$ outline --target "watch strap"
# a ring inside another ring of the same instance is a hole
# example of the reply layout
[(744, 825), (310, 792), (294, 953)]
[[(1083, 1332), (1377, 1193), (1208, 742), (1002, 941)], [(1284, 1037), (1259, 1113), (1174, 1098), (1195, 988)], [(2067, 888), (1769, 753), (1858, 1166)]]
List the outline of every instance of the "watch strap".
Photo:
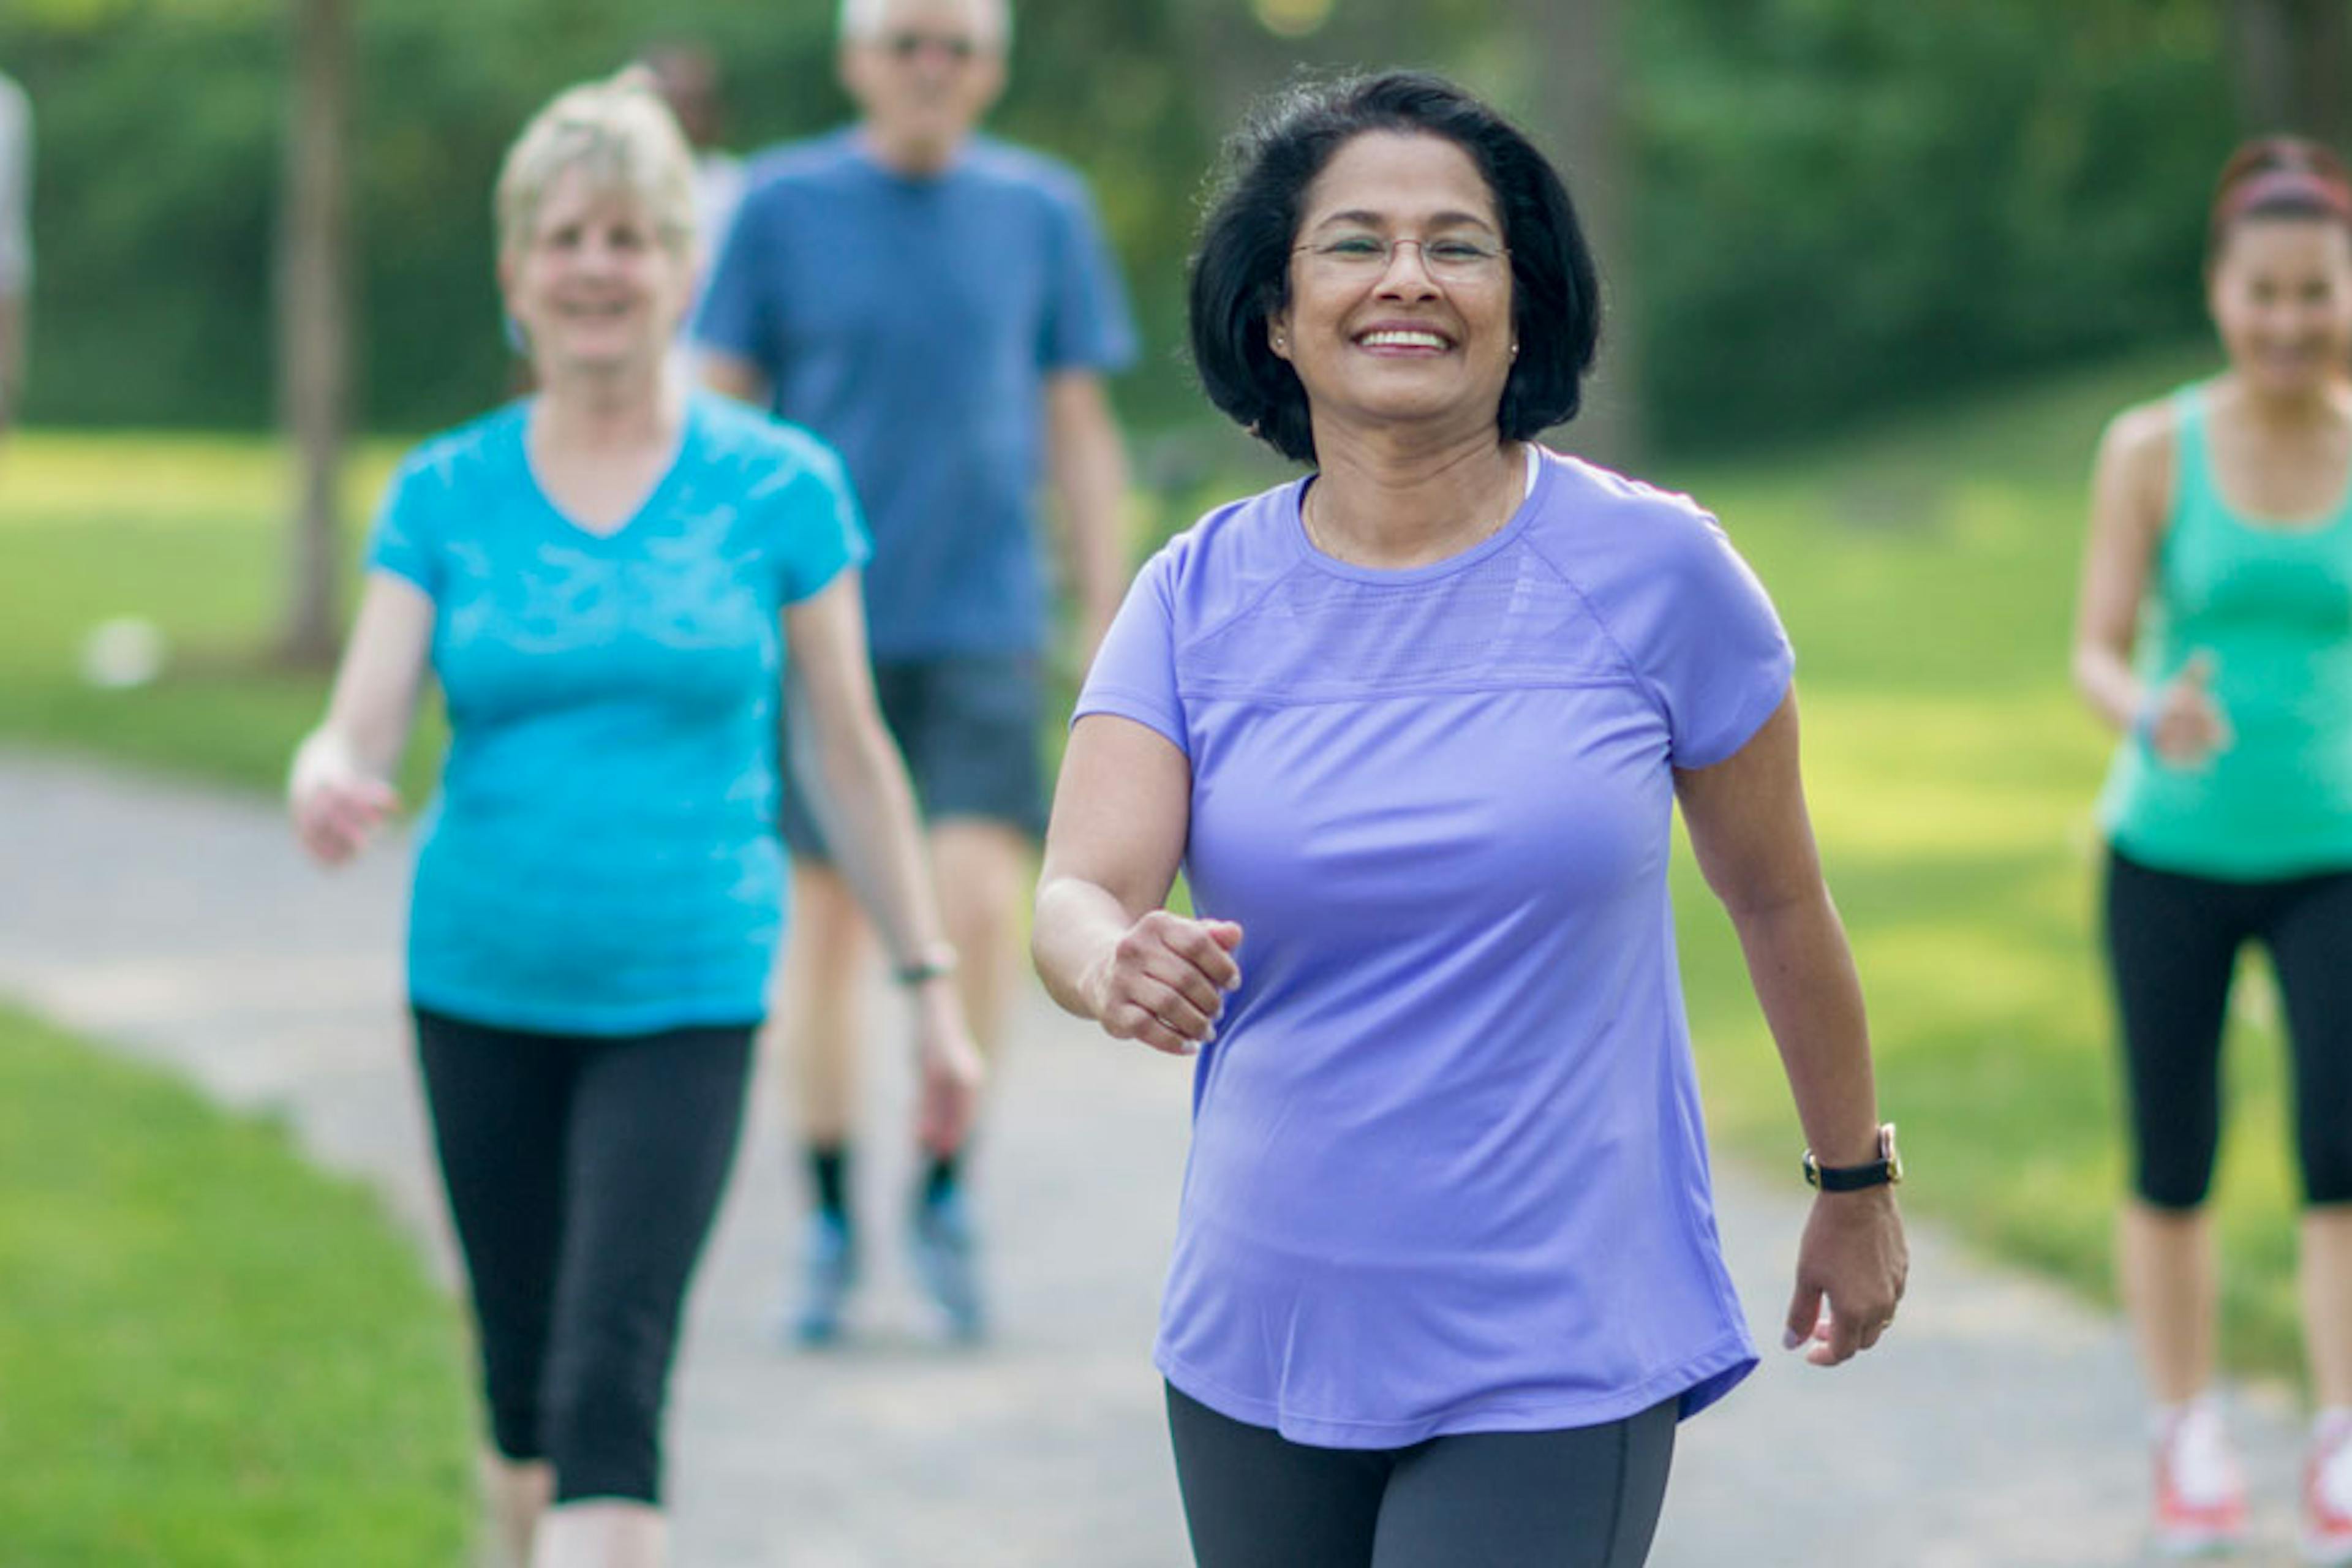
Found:
[(897, 966), (893, 971), (893, 979), (899, 987), (910, 989), (955, 973), (958, 957), (952, 949), (942, 946), (930, 950), (917, 959)]
[(1905, 1173), (1895, 1142), (1895, 1125), (1888, 1121), (1878, 1129), (1878, 1159), (1853, 1166), (1832, 1167), (1822, 1166), (1809, 1149), (1803, 1156), (1804, 1173), (1808, 1184), (1821, 1191), (1844, 1193), (1901, 1183)]

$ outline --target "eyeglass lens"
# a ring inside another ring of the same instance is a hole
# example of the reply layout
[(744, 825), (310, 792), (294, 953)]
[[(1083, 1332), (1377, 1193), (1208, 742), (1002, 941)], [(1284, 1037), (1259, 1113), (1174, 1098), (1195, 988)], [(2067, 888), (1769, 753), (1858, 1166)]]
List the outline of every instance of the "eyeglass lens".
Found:
[(889, 34), (884, 41), (886, 49), (898, 59), (912, 60), (927, 49), (935, 49), (960, 62), (971, 59), (977, 52), (976, 41), (967, 37), (950, 35), (933, 35), (909, 31)]

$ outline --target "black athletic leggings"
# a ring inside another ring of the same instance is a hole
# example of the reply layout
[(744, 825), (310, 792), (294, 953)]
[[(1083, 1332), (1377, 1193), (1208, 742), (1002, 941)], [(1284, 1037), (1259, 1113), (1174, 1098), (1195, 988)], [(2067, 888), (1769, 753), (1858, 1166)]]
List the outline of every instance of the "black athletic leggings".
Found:
[(617, 1038), (552, 1036), (489, 1027), (417, 1009), (415, 1018), (424, 1078), (450, 1206), (470, 1278), (493, 1439), (505, 1458), (551, 1463), (557, 1502), (596, 1498), (660, 1502), (660, 1418), (684, 1295), (723, 1189), (740, 1127), (755, 1025), (695, 1027)]
[(2226, 881), (2155, 869), (2111, 849), (2105, 894), (2107, 948), (2123, 1035), (2136, 1152), (2135, 1189), (2151, 1205), (2178, 1210), (2194, 1209), (2207, 1197), (2221, 1131), (2220, 1061), (2227, 1000), (2238, 952), (2250, 940), (2264, 943), (2278, 978), (2293, 1047), (2296, 1133), (2307, 1203), (2319, 1205), (2352, 1202), (2352, 871), (2255, 882)]
[(1630, 1568), (1645, 1562), (1662, 1508), (1674, 1446), (1678, 1401), (1673, 1399), (1639, 1415), (1604, 1426), (1549, 1431), (1460, 1434), (1386, 1451), (1336, 1449), (1296, 1444), (1272, 1430), (1231, 1419), (1170, 1386), (1166, 1398), (1181, 1495), (1198, 1568)]

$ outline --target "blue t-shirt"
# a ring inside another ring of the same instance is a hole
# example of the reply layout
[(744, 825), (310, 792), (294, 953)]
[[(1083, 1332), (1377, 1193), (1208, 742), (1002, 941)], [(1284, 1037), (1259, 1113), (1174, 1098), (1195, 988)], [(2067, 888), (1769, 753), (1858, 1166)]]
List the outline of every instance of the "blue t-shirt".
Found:
[(409, 985), (415, 1004), (488, 1026), (604, 1036), (759, 1018), (784, 916), (783, 856), (773, 825), (778, 792), (776, 723), (784, 658), (780, 614), (863, 560), (867, 545), (837, 458), (814, 438), (714, 395), (690, 399), (679, 454), (636, 514), (610, 536), (583, 531), (541, 491), (527, 459), (527, 401), (424, 443), (398, 469), (375, 527), (368, 564), (407, 579), (435, 601), (431, 663), (445, 692), (452, 735), (437, 797), (421, 829), (410, 915)]
[(1155, 1360), (1173, 1386), (1225, 1415), (1320, 1447), (1396, 1447), (1445, 1433), (1559, 1428), (1611, 1422), (1678, 1395), (1685, 1415), (1723, 1394), (1757, 1359), (1718, 1246), (1667, 889), (1675, 773), (1734, 754), (1782, 701), (1793, 658), (1767, 596), (1711, 519), (1691, 504), (1573, 459), (1547, 453), (1528, 500), (1499, 533), (1454, 557), (1410, 570), (1360, 569), (1319, 553), (1304, 535), (1296, 483), (1214, 512), (1167, 545), (1142, 571), (1101, 649), (1076, 710), (1144, 723), (1182, 751), (1192, 771), (1185, 871), (1200, 913), (1242, 923), (1242, 981), (1196, 1066), (1193, 1133)]
[(871, 526), (876, 553), (865, 584), (870, 643), (877, 660), (1037, 650), (1049, 637), (1045, 563), (1034, 518), (1042, 469), (1045, 380), (1055, 371), (1118, 369), (1133, 357), (1134, 335), (1118, 276), (1077, 175), (1040, 155), (976, 138), (940, 175), (916, 179), (876, 163), (854, 129), (763, 155), (748, 173), (748, 190), (718, 260), (695, 330), (703, 343), (757, 366), (770, 381), (776, 413), (815, 432), (841, 451)]

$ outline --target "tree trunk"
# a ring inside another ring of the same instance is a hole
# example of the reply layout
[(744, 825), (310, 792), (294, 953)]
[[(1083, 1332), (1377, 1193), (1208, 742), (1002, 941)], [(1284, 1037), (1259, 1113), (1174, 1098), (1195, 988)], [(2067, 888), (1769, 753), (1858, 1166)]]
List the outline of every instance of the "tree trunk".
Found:
[(280, 655), (290, 663), (316, 665), (332, 662), (340, 637), (339, 585), (342, 568), (337, 486), (348, 426), (352, 357), (347, 153), (353, 0), (291, 0), (292, 64), (278, 299), (280, 418), (297, 458), (297, 489), (290, 542), (289, 596), (280, 640)]
[(2249, 135), (2286, 132), (2315, 138), (2342, 150), (2352, 144), (2352, 22), (2343, 0), (2231, 0), (2227, 12), (2228, 36), (2241, 124)]
[(1598, 372), (1587, 384), (1583, 409), (1565, 434), (1565, 445), (1593, 460), (1619, 468), (1638, 464), (1643, 448), (1640, 342), (1634, 310), (1632, 247), (1633, 174), (1622, 90), (1625, 14), (1618, 0), (1512, 0), (1513, 27), (1525, 44), (1533, 76), (1518, 95), (1528, 128), (1561, 170), (1599, 264), (1602, 283), (1603, 323)]

